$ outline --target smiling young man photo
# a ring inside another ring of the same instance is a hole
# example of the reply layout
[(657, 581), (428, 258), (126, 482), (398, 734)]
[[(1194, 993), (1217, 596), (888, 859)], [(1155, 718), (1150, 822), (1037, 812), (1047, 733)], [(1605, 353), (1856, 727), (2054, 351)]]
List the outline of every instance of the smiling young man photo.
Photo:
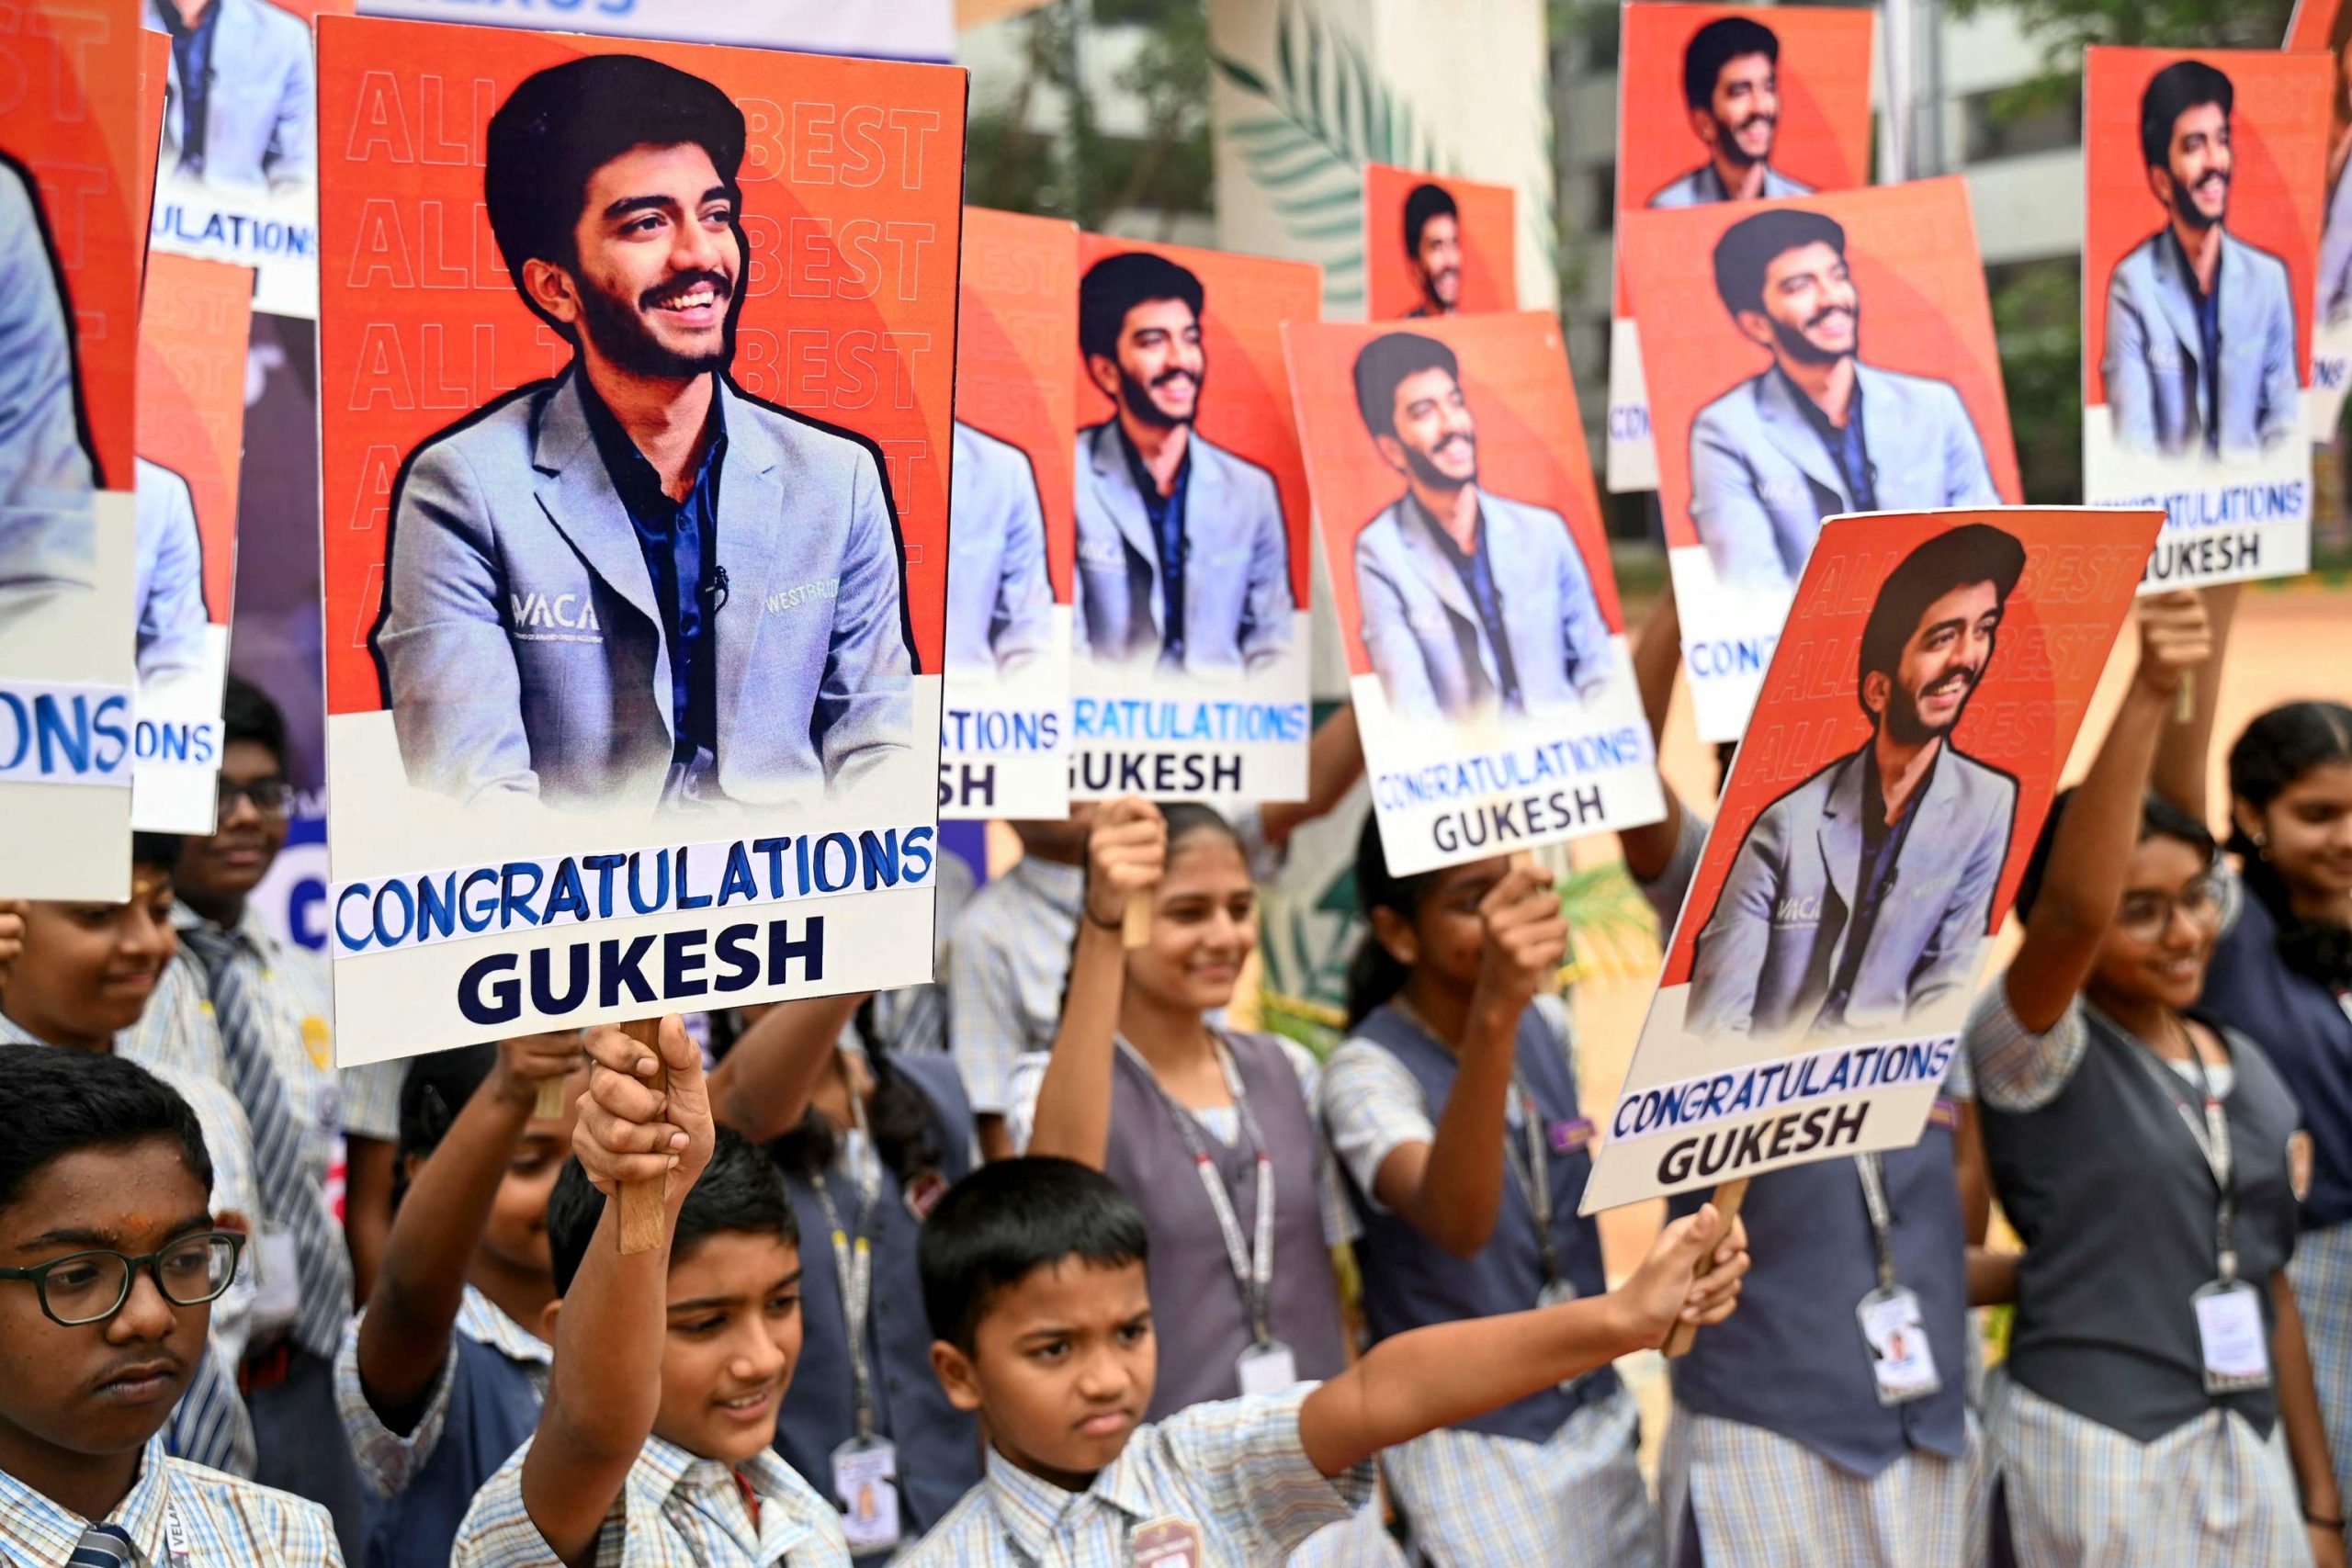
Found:
[(492, 114), (486, 136), (484, 194), (491, 227), (524, 303), (576, 350), (565, 371), (495, 401), (418, 446), (396, 484), (384, 608), (371, 642), (410, 784), (469, 803), (521, 796), (570, 811), (772, 806), (836, 795), (910, 750), (913, 657), (895, 507), (873, 443), (744, 395), (727, 374), (752, 263), (741, 220), (744, 115), (712, 84), (640, 56), (583, 57), (530, 76)]
[(1707, 161), (1651, 195), (1646, 205), (1654, 209), (1677, 209), (1720, 202), (1813, 195), (1813, 188), (1778, 171), (1771, 163), (1781, 110), (1778, 76), (1780, 44), (1772, 29), (1751, 18), (1734, 16), (1713, 20), (1695, 31), (1685, 49), (1683, 65), (1684, 94), (1690, 127), (1707, 152)]
[(1749, 827), (1695, 949), (1685, 1024), (1690, 1033), (1769, 1035), (1896, 1028), (1913, 1013), (1960, 995), (1988, 928), (1991, 902), (2011, 840), (2017, 781), (1959, 750), (1953, 733), (1994, 656), (2007, 600), (2024, 568), (2024, 548), (2013, 536), (1986, 524), (1963, 524), (1911, 550), (1883, 583), (1860, 637), (1856, 699), (1872, 726), (1865, 743), (1772, 801)]
[(1420, 292), (1420, 300), (1407, 314), (1408, 319), (1451, 316), (1459, 313), (1464, 247), (1458, 203), (1442, 186), (1425, 181), (1408, 193), (1404, 208), (1403, 234), (1409, 266)]
[(2165, 211), (2165, 223), (2116, 265), (2109, 285), (2103, 379), (2117, 442), (2131, 451), (2173, 457), (2244, 457), (2281, 442), (2301, 428), (2297, 333), (2289, 272), (2282, 259), (2228, 232), (2226, 222), (2235, 161), (2231, 139), (2235, 90), (2228, 75), (2202, 62), (2185, 59), (2158, 71), (2144, 91), (2140, 119), (2141, 152), (2151, 193)]
[(1080, 284), (1080, 347), (1089, 379), (1115, 406), (1113, 418), (1080, 431), (1078, 439), (1076, 637), (1081, 657), (1102, 664), (1142, 663), (1199, 674), (1237, 676), (1274, 664), (1290, 646), (1295, 605), (1291, 587), (1287, 533), (1274, 479), (1265, 468), (1203, 438), (1194, 426), (1208, 369), (1202, 336), (1204, 287), (1192, 271), (1150, 252), (1107, 256), (1087, 271)]
[(1772, 365), (1736, 385), (1700, 412), (1690, 433), (1692, 522), (1723, 584), (1792, 590), (1826, 517), (1842, 513), (2000, 505), (1981, 438), (1956, 388), (1947, 381), (1881, 368), (1860, 359), (1861, 295), (1848, 264), (1848, 232), (1834, 218), (1808, 210), (1780, 209), (1745, 217), (1724, 232), (1713, 255), (1716, 290), (1742, 335), (1772, 355)]

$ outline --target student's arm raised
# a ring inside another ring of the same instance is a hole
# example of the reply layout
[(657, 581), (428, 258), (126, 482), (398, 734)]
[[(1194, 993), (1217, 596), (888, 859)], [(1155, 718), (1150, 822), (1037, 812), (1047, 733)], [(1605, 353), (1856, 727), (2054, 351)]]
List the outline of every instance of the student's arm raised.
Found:
[(708, 1086), (716, 1120), (760, 1144), (786, 1135), (798, 1125), (831, 1057), (842, 1032), (870, 992), (802, 998), (775, 1004), (752, 1022), (709, 1076)]
[[(521, 1492), (531, 1519), (554, 1552), (573, 1568), (594, 1562), (599, 1534), (653, 1425), (659, 1407), (671, 1246), (679, 1209), (712, 1156), (714, 1127), (699, 1049), (673, 1015), (661, 1019), (657, 1056), (613, 1025), (591, 1030), (586, 1043), (593, 1068), (574, 1136), (574, 1154), (606, 1202), (558, 1316), (556, 1352), (547, 1401), (521, 1475)], [(665, 1180), (661, 1243), (650, 1250), (626, 1254), (619, 1248), (619, 1191), (625, 1185)], [(650, 1085), (667, 1070), (662, 1090)]]
[(1535, 1310), (1425, 1326), (1381, 1341), (1354, 1365), (1309, 1393), (1299, 1412), (1300, 1439), (1309, 1460), (1327, 1475), (1338, 1475), (1386, 1448), (1496, 1409), (1642, 1348), (1657, 1348), (1678, 1324), (1709, 1325), (1730, 1316), (1748, 1262), (1744, 1234), (1735, 1222), (1728, 1232), (1712, 1203), (1667, 1227), (1635, 1273), (1615, 1291)]
[(423, 1414), (447, 1354), (470, 1263), (515, 1147), (531, 1118), (543, 1083), (560, 1085), (582, 1062), (579, 1034), (567, 1031), (500, 1042), (498, 1065), (471, 1095), (411, 1185), (390, 1230), (383, 1260), (357, 1330), (356, 1354), (361, 1387), (374, 1414), (392, 1431), (410, 1432)]
[(1350, 703), (1341, 705), (1313, 730), (1308, 748), (1308, 798), (1303, 802), (1271, 802), (1260, 807), (1260, 819), (1268, 842), (1283, 846), (1296, 829), (1334, 811), (1363, 773), (1365, 764), (1354, 706)]
[(1097, 815), (1090, 833), (1084, 899), (1060, 1021), (1038, 1098), (1028, 1155), (1067, 1157), (1099, 1170), (1106, 1160), (1113, 1076), (1113, 1053), (1124, 982), (1123, 916), (1131, 899), (1148, 898), (1166, 868), (1166, 821), (1152, 804), (1132, 796), (1112, 802)]
[(2138, 667), (2090, 772), (2073, 794), (2057, 828), (2034, 909), (2017, 956), (2004, 977), (2008, 1003), (2019, 1023), (2038, 1035), (2064, 1018), (2089, 973), (2124, 892), (2126, 863), (2137, 840), (2155, 745), (2183, 682), (2210, 657), (2211, 638), (2203, 604), (2192, 590), (2139, 599), (2135, 606), (2140, 639)]
[[(1631, 646), (1630, 660), (1656, 751), (1661, 743), (1680, 665), (1679, 610), (1670, 578)], [(1668, 868), (1680, 836), (1685, 807), (1677, 791), (1660, 776), (1667, 815), (1656, 823), (1621, 830), (1619, 837), (1627, 870), (1639, 883), (1653, 883)]]
[(1456, 1076), (1430, 1142), (1401, 1144), (1382, 1161), (1374, 1184), (1377, 1201), (1458, 1258), (1467, 1258), (1481, 1249), (1492, 1235), (1500, 1207), (1504, 1170), (1502, 1145), (1520, 1019), (1540, 990), (1553, 983), (1566, 956), (1568, 932), (1549, 871), (1532, 863), (1511, 867), (1478, 905), (1484, 933), (1479, 969), (1458, 1047)]

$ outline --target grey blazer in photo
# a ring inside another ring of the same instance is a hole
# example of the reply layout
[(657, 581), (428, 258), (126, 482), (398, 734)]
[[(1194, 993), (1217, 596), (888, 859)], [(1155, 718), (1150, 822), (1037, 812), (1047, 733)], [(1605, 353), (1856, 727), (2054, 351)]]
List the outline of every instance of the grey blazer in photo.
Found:
[[(1497, 657), (1468, 590), (1421, 508), (1400, 497), (1358, 534), (1353, 558), (1363, 638), (1393, 712), (1411, 719), (1458, 718), (1492, 706), (1500, 683)], [(1478, 511), (1524, 711), (1544, 712), (1571, 706), (1607, 682), (1614, 664), (1611, 636), (1568, 525), (1557, 513), (1478, 491)]]
[[(1771, 1034), (1811, 1027), (1841, 964), (1862, 856), (1865, 769), (1876, 765), (1867, 743), (1773, 801), (1750, 826), (1695, 949), (1684, 1027), (1691, 1034)], [(1954, 995), (1967, 983), (1980, 941), (1986, 937), (1992, 897), (2009, 847), (2017, 794), (2016, 780), (1962, 754), (1946, 741), (1917, 806), (1843, 1014), (1846, 1032), (1898, 1029), (1906, 1016)]]
[(204, 594), (201, 541), (190, 488), (184, 476), (143, 457), (135, 458), (136, 562), (133, 598), (138, 677), (142, 685), (197, 671), (201, 666), (209, 618)]
[[(573, 370), (521, 389), (417, 447), (395, 488), (384, 607), (372, 641), (411, 784), (465, 800), (519, 794), (568, 808), (650, 808), (661, 801), (673, 750), (671, 660), (650, 573), (589, 426)], [(863, 443), (742, 394), (718, 378), (726, 437), (714, 555), (727, 589), (716, 615), (717, 780), (729, 800), (767, 806), (839, 792), (882, 763), (906, 755), (913, 739), (911, 641), (905, 616), (900, 540), (876, 456)]]
[(2352, 317), (2352, 179), (2339, 175), (2328, 196), (2317, 255), (2314, 325), (2329, 326)]
[[(1679, 209), (1711, 205), (1730, 199), (1717, 170), (1711, 162), (1686, 173), (1652, 195), (1646, 205), (1653, 209)], [(1773, 199), (1815, 195), (1814, 188), (1784, 175), (1767, 164), (1760, 195), (1757, 199)]]
[(17, 164), (0, 156), (0, 607), (28, 603), (30, 596), (96, 587), (95, 473), (81, 431), (71, 317), (31, 181)]
[(1038, 485), (1031, 460), (1020, 448), (957, 422), (954, 429), (945, 664), (948, 670), (1012, 671), (1038, 658), (1050, 645), (1053, 597), (1046, 570), (1045, 527)]
[[(1793, 589), (1826, 517), (1857, 509), (1840, 471), (1798, 400), (1803, 396), (1775, 367), (1736, 385), (1701, 411), (1690, 429), (1691, 517), (1721, 581), (1733, 586)], [(2000, 505), (1981, 439), (1956, 389), (1945, 381), (1882, 369), (1856, 360), (1865, 440), (1880, 511)]]
[[(1192, 672), (1227, 675), (1261, 669), (1279, 660), (1290, 643), (1295, 604), (1291, 588), (1287, 534), (1275, 482), (1268, 470), (1205, 441), (1194, 429), (1189, 436), (1190, 464), (1185, 516), (1185, 668)], [(1080, 656), (1100, 662), (1148, 661), (1159, 656), (1166, 610), (1157, 540), (1124, 451), (1115, 420), (1080, 431), (1077, 444), (1076, 640)]]
[(2196, 285), (2168, 229), (2141, 243), (2116, 265), (2108, 290), (2106, 346), (2101, 368), (2117, 444), (2133, 452), (2180, 455), (2205, 445), (2215, 430), (2222, 457), (2246, 457), (2290, 437), (2301, 439), (2296, 323), (2287, 268), (2281, 259), (2223, 232), (2218, 282), (2219, 354), (2218, 408), (2209, 395), (2195, 304)]
[[(314, 175), (314, 85), (310, 28), (301, 19), (262, 0), (212, 0), (220, 9), (212, 32), (204, 120), (203, 182), (209, 186), (253, 190), (306, 186)], [(178, 167), (185, 143), (187, 98), (175, 53), (168, 67), (166, 106), (162, 138), (162, 164), (166, 170)], [(164, 31), (159, 11), (174, 0), (150, 0), (149, 30)]]

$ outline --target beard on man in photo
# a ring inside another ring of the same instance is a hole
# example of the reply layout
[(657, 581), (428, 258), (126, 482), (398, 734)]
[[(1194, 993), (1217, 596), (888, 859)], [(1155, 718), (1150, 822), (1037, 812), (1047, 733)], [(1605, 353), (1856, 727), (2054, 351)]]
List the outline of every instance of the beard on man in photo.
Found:
[(1719, 17), (1696, 30), (1684, 51), (1682, 85), (1689, 128), (1707, 152), (1707, 161), (1651, 195), (1646, 205), (1654, 209), (1678, 209), (1738, 199), (1767, 199), (1813, 194), (1811, 186), (1783, 175), (1771, 164), (1781, 112), (1779, 80), (1780, 45), (1777, 34), (1759, 21), (1737, 16)]
[(1420, 292), (1420, 299), (1408, 314), (1408, 319), (1450, 316), (1460, 311), (1464, 247), (1459, 208), (1453, 196), (1441, 186), (1425, 182), (1408, 194), (1403, 215), (1404, 243), (1409, 265)]

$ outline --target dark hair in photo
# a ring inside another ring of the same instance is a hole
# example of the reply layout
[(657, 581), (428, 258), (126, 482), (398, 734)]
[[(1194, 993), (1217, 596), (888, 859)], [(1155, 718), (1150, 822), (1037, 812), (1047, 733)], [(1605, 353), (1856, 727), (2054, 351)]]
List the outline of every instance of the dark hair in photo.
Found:
[(497, 1066), (498, 1047), (492, 1043), (437, 1050), (411, 1059), (405, 1066), (398, 1102), (398, 1127), (391, 1208), (396, 1213), (408, 1187), (407, 1160), (428, 1158), (447, 1135), (469, 1100)]
[(1114, 1181), (1097, 1170), (1062, 1158), (1022, 1157), (983, 1165), (949, 1188), (921, 1229), (918, 1252), (924, 1305), (933, 1335), (969, 1355), (979, 1325), (1000, 1294), (1035, 1272), (1073, 1258), (1102, 1269), (1147, 1262), (1149, 1241), (1142, 1213)]
[(223, 745), (246, 740), (259, 745), (270, 752), (283, 771), (287, 761), (287, 726), (280, 708), (260, 687), (232, 672), (227, 676), (223, 691), (221, 737)]
[(17, 1202), (39, 1171), (60, 1158), (89, 1148), (119, 1146), (156, 1137), (174, 1141), (197, 1183), (209, 1193), (214, 1171), (197, 1115), (179, 1092), (125, 1057), (41, 1045), (0, 1044), (0, 1101), (8, 1105), (13, 1124), (8, 1137), (0, 1140), (0, 1208)]
[(1243, 850), (1241, 839), (1228, 819), (1214, 807), (1195, 802), (1160, 802), (1159, 808), (1167, 828), (1167, 844), (1171, 860), (1179, 844), (1199, 833), (1206, 832), (1224, 840), (1238, 851)]
[(524, 265), (536, 258), (571, 269), (579, 264), (575, 234), (587, 183), (596, 170), (639, 146), (699, 145), (708, 154), (718, 177), (730, 190), (736, 184), (747, 142), (744, 116), (725, 93), (709, 82), (645, 56), (598, 53), (536, 73), (517, 86), (488, 121), (484, 155), (484, 197), (493, 234), (518, 292), (536, 313), (569, 336), (569, 330), (542, 311), (523, 285)]
[(1867, 620), (1860, 645), (1857, 673), (1857, 702), (1862, 702), (1862, 686), (1871, 672), (1894, 675), (1900, 663), (1904, 648), (1934, 602), (1956, 589), (1987, 581), (1993, 583), (1997, 603), (2005, 606), (2023, 570), (2026, 557), (2022, 545), (2007, 532), (1987, 524), (1968, 524), (1938, 534), (1913, 549), (1884, 580)]
[(176, 866), (185, 840), (185, 835), (140, 829), (131, 834), (130, 861), (132, 864), (170, 872)]
[(1732, 225), (1718, 241), (1713, 254), (1714, 281), (1723, 304), (1736, 316), (1742, 311), (1762, 310), (1764, 281), (1772, 261), (1787, 252), (1817, 243), (1828, 244), (1842, 259), (1847, 253), (1847, 236), (1841, 225), (1826, 215), (1804, 209), (1776, 209), (1758, 212)]
[[(858, 1008), (853, 1022), (874, 1078), (874, 1090), (867, 1108), (868, 1126), (877, 1157), (904, 1188), (926, 1172), (941, 1169), (947, 1156), (938, 1132), (939, 1111), (918, 1085), (893, 1065), (889, 1043), (874, 1023), (872, 997)], [(768, 1154), (786, 1171), (807, 1179), (831, 1171), (841, 1156), (844, 1132), (811, 1104), (797, 1126), (767, 1145)]]
[(1761, 54), (1777, 66), (1779, 48), (1776, 33), (1761, 23), (1746, 17), (1724, 17), (1698, 28), (1686, 46), (1683, 62), (1683, 89), (1689, 108), (1710, 108), (1722, 69), (1736, 59)]
[(1368, 924), (1350, 962), (1346, 981), (1346, 1016), (1351, 1030), (1402, 990), (1410, 972), (1380, 942), (1368, 925), (1374, 910), (1386, 909), (1409, 922), (1417, 917), (1419, 907), (1436, 883), (1436, 873), (1423, 873), (1399, 876), (1390, 873), (1375, 818), (1367, 817), (1360, 838), (1353, 874), (1357, 903)]
[[(736, 1234), (775, 1237), (797, 1248), (801, 1237), (782, 1174), (764, 1152), (728, 1127), (719, 1126), (709, 1162), (682, 1204), (676, 1223), (672, 1253), (672, 1265), (685, 1258), (698, 1243), (715, 1235)], [(548, 1226), (552, 1279), (558, 1297), (567, 1292), (586, 1255), (606, 1199), (593, 1186), (576, 1156), (567, 1159), (548, 1200)]]
[(1374, 436), (1395, 434), (1395, 396), (1397, 387), (1408, 378), (1430, 369), (1442, 369), (1460, 383), (1458, 358), (1450, 346), (1435, 339), (1416, 333), (1394, 332), (1370, 341), (1358, 354), (1352, 371), (1357, 407), (1367, 429)]
[[(2195, 818), (2152, 789), (2144, 795), (2136, 842), (2161, 836), (2181, 841), (2210, 862), (2219, 851), (2211, 832)], [(2060, 819), (2075, 792), (2072, 787), (2059, 792), (2041, 828), (2020, 880), (2014, 906), (2020, 922), (2028, 920), (2042, 889)]]
[(1204, 310), (1204, 289), (1198, 277), (1188, 269), (1154, 253), (1130, 252), (1105, 257), (1088, 270), (1081, 281), (1079, 311), (1079, 339), (1082, 356), (1116, 359), (1118, 340), (1128, 310), (1153, 301), (1174, 299), (1185, 304), (1198, 321)]
[(2180, 115), (2207, 104), (2218, 105), (2225, 118), (2233, 112), (2234, 92), (2231, 79), (2219, 70), (2199, 60), (2181, 60), (2156, 73), (2143, 91), (2140, 120), (2140, 138), (2144, 164), (2150, 167), (2168, 167), (2172, 132)]
[(1417, 256), (1424, 228), (1433, 219), (1441, 216), (1453, 217), (1459, 222), (1458, 207), (1453, 196), (1438, 184), (1424, 182), (1412, 189), (1407, 197), (1403, 217), (1404, 245), (1408, 254)]

